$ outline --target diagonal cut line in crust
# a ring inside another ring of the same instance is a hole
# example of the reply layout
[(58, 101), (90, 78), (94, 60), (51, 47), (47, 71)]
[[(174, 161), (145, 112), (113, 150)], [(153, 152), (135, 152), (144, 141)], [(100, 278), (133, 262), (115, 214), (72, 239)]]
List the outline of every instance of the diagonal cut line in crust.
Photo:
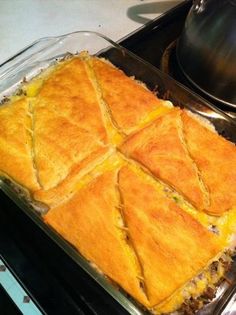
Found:
[[(162, 189), (165, 191), (171, 192), (172, 190), (173, 194), (175, 192), (181, 196), (182, 196), (177, 190), (168, 183), (163, 181), (152, 173), (150, 169), (143, 164), (135, 159), (130, 157), (131, 156), (126, 156), (123, 152), (119, 150), (119, 147), (117, 150), (122, 159), (126, 161), (128, 165), (129, 165), (133, 168), (138, 169), (144, 174), (149, 177), (152, 181), (156, 183), (156, 185), (159, 185), (164, 188)], [(187, 200), (186, 201), (187, 203)]]
[(151, 124), (129, 137), (119, 148), (120, 151), (127, 156), (139, 162), (151, 171), (155, 177), (174, 188), (174, 190), (182, 194), (188, 200), (199, 209), (203, 210), (206, 204), (207, 199), (206, 198), (207, 194), (198, 172), (198, 169), (189, 154), (183, 141), (183, 136), (181, 133), (181, 118), (180, 114), (181, 110), (177, 108), (165, 115), (160, 117)]
[(31, 151), (32, 163), (35, 174), (35, 176), (40, 187), (41, 188), (43, 188), (39, 178), (39, 173), (37, 167), (36, 159), (35, 154), (35, 128), (34, 109), (34, 102), (32, 98), (29, 98), (28, 103), (28, 114), (31, 120), (31, 128), (32, 129), (28, 130), (31, 138)]
[(203, 193), (204, 201), (204, 209), (208, 208), (210, 206), (210, 202), (211, 203), (209, 190), (202, 177), (201, 172), (189, 150), (184, 129), (184, 126), (182, 118), (182, 113), (181, 111), (180, 117), (179, 136), (187, 155), (188, 155), (192, 162), (194, 167), (195, 168), (198, 175), (199, 183), (200, 186)]
[(84, 53), (82, 57), (85, 62), (87, 72), (90, 79), (94, 87), (98, 100), (100, 107), (105, 128), (112, 144), (116, 144), (121, 142), (126, 135), (119, 127), (110, 110), (103, 97), (101, 88), (95, 72), (92, 66), (91, 59), (91, 58), (88, 54)]
[[(143, 264), (147, 287), (151, 306), (157, 305), (165, 299), (177, 289), (197, 274), (203, 267), (205, 262), (209, 261), (225, 246), (214, 235), (188, 214), (179, 207), (174, 205), (173, 201), (167, 199), (164, 193), (158, 189), (149, 177), (144, 177), (128, 166), (121, 169), (120, 174), (120, 188), (123, 194), (124, 202), (124, 211), (130, 232)], [(165, 279), (171, 280), (168, 270), (168, 261), (172, 264), (173, 257), (173, 264), (180, 272), (180, 277), (173, 278), (173, 283), (166, 287), (161, 285)], [(189, 267), (187, 263), (195, 257), (196, 248), (200, 248), (199, 257)], [(203, 248), (199, 247), (203, 239), (209, 241), (209, 248)], [(157, 278), (153, 278), (153, 274), (150, 270), (155, 270)], [(155, 255), (157, 260), (157, 264), (152, 264), (152, 258), (155, 259)], [(184, 254), (189, 247), (189, 256)], [(175, 236), (178, 243), (172, 242)], [(184, 263), (188, 266), (185, 271)]]
[[(58, 185), (54, 187), (47, 190), (42, 189), (35, 192), (34, 195), (34, 199), (45, 203), (51, 207), (55, 207), (59, 205), (68, 201), (75, 193), (78, 187), (86, 182), (89, 181), (90, 174), (105, 163), (108, 158), (114, 153), (114, 149), (111, 147), (102, 147), (94, 152), (89, 156), (79, 163), (74, 164), (69, 173), (62, 181), (58, 183)], [(87, 177), (87, 179), (83, 179)]]
[(129, 229), (126, 222), (124, 211), (124, 201), (122, 193), (120, 188), (119, 183), (120, 170), (118, 170), (117, 173), (117, 177), (116, 190), (119, 202), (119, 206), (118, 209), (121, 217), (123, 228), (122, 229), (125, 236), (125, 239), (127, 244), (134, 254), (139, 265), (141, 273), (141, 277), (139, 278), (140, 286), (140, 287), (143, 291), (148, 301), (149, 299), (145, 281), (143, 265), (142, 264), (140, 258), (132, 240), (129, 234)]
[(86, 63), (79, 57), (70, 60), (71, 65), (63, 64), (43, 85), (39, 93), (34, 100), (32, 110), (33, 115), (34, 139), (34, 152), (35, 164), (37, 167), (39, 180), (44, 189), (47, 190), (56, 186), (68, 176), (75, 167), (74, 164), (81, 163), (87, 158), (88, 161), (93, 151), (97, 151), (101, 146), (105, 151), (109, 150), (106, 131), (102, 119), (101, 112), (96, 93), (87, 72)]
[[(112, 279), (133, 296), (147, 304), (147, 299), (143, 291), (140, 287), (140, 280), (141, 274), (139, 265), (135, 255), (125, 238), (124, 227), (122, 230), (122, 221), (120, 217), (119, 200), (116, 190), (117, 174), (117, 168), (115, 167), (94, 177), (90, 180), (89, 184), (77, 189), (76, 194), (64, 204), (62, 204), (52, 209), (44, 216), (45, 222), (49, 224), (63, 236), (68, 241), (74, 245), (86, 259), (95, 264), (104, 274)], [(99, 241), (94, 248), (94, 245), (99, 236)], [(128, 269), (128, 274), (125, 273)]]
[(183, 194), (179, 192), (172, 186), (166, 182), (155, 176), (146, 166), (132, 158), (126, 156), (121, 152), (119, 151), (117, 152), (121, 159), (123, 159), (131, 168), (135, 173), (140, 173), (141, 176), (145, 176), (146, 180), (150, 181), (151, 183), (163, 191), (165, 195), (175, 201), (184, 211), (189, 213), (192, 216), (204, 226), (209, 229), (210, 220), (208, 219), (210, 218), (207, 213), (203, 212), (201, 212), (201, 216), (199, 218), (199, 211)]
[[(133, 166), (135, 166), (135, 168), (139, 168), (144, 174), (148, 176), (159, 185), (162, 186), (164, 191), (169, 194), (177, 194), (179, 199), (183, 199), (184, 203), (188, 204), (192, 208), (196, 209), (196, 205), (195, 207), (188, 198), (182, 192), (177, 190), (172, 184), (167, 181), (165, 181), (162, 179), (153, 174), (153, 172), (146, 166), (141, 162), (137, 161), (136, 159), (129, 156), (126, 156), (123, 152), (118, 149), (117, 149), (122, 158), (127, 161), (127, 163)], [(159, 154), (158, 156), (169, 156), (167, 155), (163, 155)]]
[(107, 59), (95, 57), (89, 59), (100, 89), (102, 97), (106, 105), (115, 124), (116, 128), (120, 128), (126, 135), (130, 134), (134, 132), (144, 125), (148, 124), (152, 120), (156, 118), (165, 112), (168, 112), (172, 107), (171, 102), (158, 99), (155, 94), (150, 91), (145, 84), (141, 82), (134, 77), (127, 76), (125, 72), (118, 67), (110, 63)]

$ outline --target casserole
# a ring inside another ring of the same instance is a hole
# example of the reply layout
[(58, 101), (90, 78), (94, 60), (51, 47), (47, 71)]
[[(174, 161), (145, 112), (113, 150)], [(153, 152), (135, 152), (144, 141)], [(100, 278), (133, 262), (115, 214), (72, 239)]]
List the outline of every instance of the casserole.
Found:
[[(147, 65), (140, 60), (133, 57), (131, 54), (115, 45), (111, 47), (106, 47), (111, 44), (103, 38), (104, 37), (97, 37), (97, 34), (85, 32), (87, 33), (78, 33), (55, 39), (60, 42), (66, 41), (72, 37), (79, 38), (82, 36), (81, 42), (84, 43), (84, 38), (88, 39), (89, 36), (92, 43), (95, 37), (97, 41), (100, 38), (103, 43), (105, 41), (106, 49), (95, 53), (105, 57), (124, 70), (129, 75), (134, 75), (139, 80), (144, 82), (152, 89), (157, 85), (159, 85), (159, 93), (164, 94), (170, 86), (170, 92), (174, 94), (169, 96), (175, 103), (178, 98), (179, 100), (179, 105), (185, 105), (181, 104), (184, 98), (189, 98), (189, 102), (186, 102), (185, 106), (189, 107), (194, 111), (210, 118), (217, 128), (218, 124), (225, 122), (224, 126), (228, 132), (229, 137), (234, 127), (234, 123), (225, 115), (219, 111), (213, 111), (213, 107), (206, 105), (203, 100), (198, 99), (187, 92), (173, 81), (163, 75), (151, 67)], [(7, 75), (12, 85), (9, 85), (9, 89), (4, 89), (4, 94), (7, 92), (11, 93), (13, 88), (16, 88), (17, 83), (22, 79), (22, 75), (26, 76), (26, 80), (30, 80), (43, 66), (47, 66), (55, 60), (55, 57), (41, 60), (41, 62), (37, 63), (37, 67), (34, 67), (34, 58), (37, 57), (33, 54), (29, 59), (26, 68), (22, 68), (22, 64), (26, 63), (26, 60), (18, 64), (18, 71), (20, 67), (20, 74), (14, 75), (14, 71), (17, 71), (17, 66), (10, 69), (3, 75), (3, 77)], [(98, 278), (100, 283), (104, 285), (106, 282), (106, 286), (111, 294), (115, 295), (118, 300), (131, 312), (133, 305), (128, 302), (123, 304), (125, 298), (123, 294), (109, 285), (105, 279), (102, 278)], [(97, 273), (89, 267), (88, 263), (75, 251), (71, 254), (72, 249), (67, 244), (64, 249), (76, 258), (77, 263), (83, 261), (82, 266), (97, 278)], [(33, 218), (49, 233), (62, 244), (66, 244), (62, 239), (48, 228), (35, 214), (30, 212), (24, 206), (24, 210)], [(31, 85), (28, 89), (28, 95), (34, 97), (34, 89)], [(3, 189), (9, 193), (9, 187), (2, 184)], [(51, 188), (51, 183), (44, 183), (45, 187)], [(191, 108), (191, 105), (198, 101), (200, 103)], [(48, 51), (55, 49), (55, 46), (52, 45)], [(180, 92), (179, 99), (176, 91)], [(123, 172), (130, 172), (125, 168)], [(24, 107), (24, 102), (20, 105)], [(95, 51), (90, 49), (91, 53)], [(61, 57), (57, 54), (57, 58)], [(125, 131), (129, 133), (129, 129)], [(19, 80), (17, 82), (17, 76)], [(20, 100), (16, 100), (17, 103)]]

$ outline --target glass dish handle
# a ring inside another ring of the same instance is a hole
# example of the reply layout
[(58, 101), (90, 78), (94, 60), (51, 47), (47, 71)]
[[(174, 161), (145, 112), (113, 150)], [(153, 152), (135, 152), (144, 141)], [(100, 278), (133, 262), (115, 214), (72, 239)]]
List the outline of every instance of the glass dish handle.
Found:
[(5, 61), (0, 65), (0, 80), (4, 79), (5, 75), (10, 75), (16, 73), (24, 66), (27, 61), (28, 64), (30, 59), (33, 63), (34, 57), (35, 57), (41, 54), (59, 41), (60, 41), (60, 37), (46, 37), (38, 40), (32, 43), (28, 46), (19, 51), (17, 54), (11, 57)]

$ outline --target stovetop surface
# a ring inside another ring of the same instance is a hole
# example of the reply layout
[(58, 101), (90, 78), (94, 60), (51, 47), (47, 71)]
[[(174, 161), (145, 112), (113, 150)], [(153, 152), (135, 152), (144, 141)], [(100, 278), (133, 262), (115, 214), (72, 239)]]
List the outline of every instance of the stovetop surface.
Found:
[(193, 1), (187, 1), (182, 5), (177, 7), (173, 10), (170, 18), (166, 18), (165, 14), (154, 23), (152, 22), (141, 30), (128, 37), (120, 43), (120, 44), (134, 53), (169, 75), (213, 104), (224, 111), (232, 113), (236, 113), (236, 109), (232, 107), (224, 105), (222, 102), (216, 100), (205, 94), (194, 86), (185, 76), (182, 72), (178, 64), (176, 56), (176, 45), (183, 29), (186, 17)]
[[(38, 306), (42, 313), (51, 314), (72, 314), (101, 315), (105, 314), (122, 315), (128, 313), (111, 297), (92, 279), (81, 269), (46, 235), (10, 200), (0, 190), (0, 258), (7, 263), (9, 268), (23, 284), (30, 297)], [(185, 19), (191, 5), (191, 1), (187, 1), (168, 12), (160, 18), (152, 21), (146, 25), (141, 29), (122, 40), (120, 44), (155, 66), (159, 68), (167, 63), (162, 58), (168, 46), (174, 45), (174, 43), (179, 36), (183, 27)], [(4, 293), (0, 282), (0, 314), (21, 314), (10, 301), (9, 297)], [(3, 308), (6, 313), (1, 313)], [(1, 279), (1, 269), (0, 271), (0, 281)], [(180, 81), (183, 79), (177, 77)]]
[(185, 20), (192, 3), (191, 1), (185, 1), (184, 3), (176, 7), (168, 12), (157, 19), (148, 23), (142, 28), (138, 31), (128, 36), (118, 43), (123, 46), (145, 60), (152, 64), (158, 68), (160, 68), (161, 64), (161, 59), (164, 52), (170, 43), (174, 41), (179, 37), (184, 26)]

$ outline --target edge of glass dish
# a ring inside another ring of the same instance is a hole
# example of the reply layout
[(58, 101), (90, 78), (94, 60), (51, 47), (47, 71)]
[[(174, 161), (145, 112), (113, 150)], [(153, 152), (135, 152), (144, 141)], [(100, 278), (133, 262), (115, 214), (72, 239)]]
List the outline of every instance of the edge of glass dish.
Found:
[(0, 178), (0, 188), (28, 217), (45, 233), (78, 265), (86, 272), (118, 302), (129, 312), (133, 315), (141, 315), (143, 314), (135, 304), (137, 302), (132, 302), (129, 298), (125, 296), (125, 293), (122, 293), (122, 290), (118, 290), (105, 276), (94, 267), (70, 244), (54, 230), (43, 221), (38, 213), (31, 207), (28, 204), (24, 199), (18, 198), (14, 191), (6, 184)]
[[(149, 88), (153, 89), (160, 88), (159, 92), (161, 97), (166, 94), (172, 101), (178, 105), (186, 107), (187, 109), (199, 114), (205, 118), (213, 120), (213, 123), (219, 120), (224, 130), (224, 123), (234, 130), (229, 131), (227, 138), (236, 142), (236, 122), (229, 116), (209, 103), (199, 96), (191, 91), (181, 84), (135, 55), (103, 35), (96, 32), (84, 31), (79, 31), (63, 35), (39, 39), (23, 49), (0, 65), (0, 90), (2, 80), (7, 84), (9, 77), (14, 78), (25, 69), (32, 63), (33, 66), (37, 65), (37, 60), (44, 54), (52, 50), (52, 56), (48, 59), (49, 63), (63, 55), (59, 53), (63, 44), (63, 40), (71, 39), (76, 41), (76, 36), (80, 35), (87, 38), (94, 36), (104, 41), (107, 44), (95, 53), (106, 57), (109, 52), (115, 48), (115, 52), (127, 59), (137, 63), (138, 67), (138, 72), (134, 74), (136, 78), (145, 83)], [(83, 256), (58, 234), (54, 230), (44, 223), (39, 214), (32, 210), (28, 203), (18, 197), (9, 186), (0, 179), (0, 187), (23, 211), (27, 215), (84, 270), (95, 280), (118, 302), (129, 312), (134, 315), (139, 315), (146, 312), (131, 298), (127, 297), (125, 293), (114, 286), (87, 261)], [(151, 88), (148, 83), (141, 77), (147, 73), (156, 78), (157, 82), (151, 82)], [(6, 91), (14, 92), (22, 81), (16, 79), (17, 83), (9, 86)], [(132, 69), (129, 69), (129, 63), (120, 65), (121, 69), (131, 71), (128, 75), (132, 75)], [(4, 95), (5, 90), (0, 91), (0, 96)], [(112, 55), (113, 61), (117, 58)], [(82, 46), (80, 50), (85, 50)], [(217, 130), (222, 134), (221, 130)]]

